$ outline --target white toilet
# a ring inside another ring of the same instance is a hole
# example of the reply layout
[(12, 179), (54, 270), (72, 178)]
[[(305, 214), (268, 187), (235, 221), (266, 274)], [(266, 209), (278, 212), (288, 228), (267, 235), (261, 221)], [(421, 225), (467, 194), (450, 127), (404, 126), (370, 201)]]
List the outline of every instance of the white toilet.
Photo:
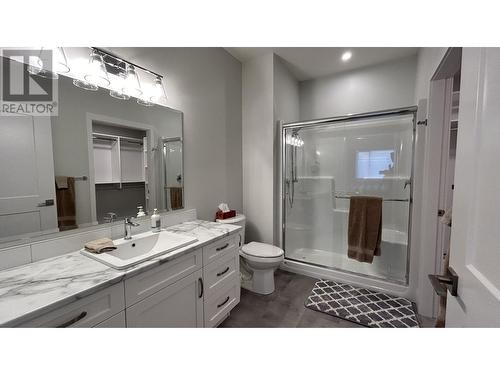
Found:
[(227, 219), (217, 219), (217, 222), (237, 225), (243, 227), (242, 241), (243, 245), (240, 251), (240, 258), (241, 286), (244, 288), (259, 294), (269, 294), (273, 293), (275, 289), (274, 278), (274, 272), (280, 265), (284, 258), (284, 251), (278, 247), (268, 244), (257, 242), (251, 242), (245, 245), (245, 216), (238, 213), (235, 217)]

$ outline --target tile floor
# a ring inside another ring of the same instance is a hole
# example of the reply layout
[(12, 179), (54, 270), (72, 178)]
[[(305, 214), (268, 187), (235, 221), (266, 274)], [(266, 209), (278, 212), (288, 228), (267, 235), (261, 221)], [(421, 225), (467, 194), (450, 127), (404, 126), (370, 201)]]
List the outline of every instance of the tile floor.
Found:
[[(273, 294), (265, 296), (255, 294), (244, 289), (241, 292), (241, 301), (232, 311), (229, 317), (219, 327), (244, 328), (299, 327), (338, 328), (363, 328), (360, 325), (319, 312), (305, 308), (304, 302), (317, 280), (313, 278), (284, 271), (278, 270), (275, 275), (276, 290)], [(429, 319), (421, 319), (423, 327), (431, 327), (434, 323)]]

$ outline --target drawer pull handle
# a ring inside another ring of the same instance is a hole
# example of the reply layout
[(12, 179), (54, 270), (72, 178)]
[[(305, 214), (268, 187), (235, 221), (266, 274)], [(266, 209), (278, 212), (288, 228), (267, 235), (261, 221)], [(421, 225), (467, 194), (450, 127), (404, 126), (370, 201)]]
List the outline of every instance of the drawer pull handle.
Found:
[(228, 266), (225, 270), (218, 273), (217, 272), (217, 277), (219, 277), (223, 275), (229, 271), (230, 267)]
[(227, 243), (223, 246), (215, 249), (217, 250), (215, 251), (220, 251), (226, 249), (229, 245), (229, 243)]
[(228, 295), (224, 302), (221, 302), (223, 303), (217, 305), (217, 308), (219, 308), (223, 306), (229, 301), (230, 297)]
[(199, 282), (200, 289), (199, 296), (197, 297), (202, 298), (203, 296), (204, 290), (203, 279), (201, 277), (198, 280)]
[(84, 311), (77, 316), (58, 326), (56, 327), (59, 328), (65, 328), (69, 327), (82, 319), (87, 316), (87, 312), (85, 311)]

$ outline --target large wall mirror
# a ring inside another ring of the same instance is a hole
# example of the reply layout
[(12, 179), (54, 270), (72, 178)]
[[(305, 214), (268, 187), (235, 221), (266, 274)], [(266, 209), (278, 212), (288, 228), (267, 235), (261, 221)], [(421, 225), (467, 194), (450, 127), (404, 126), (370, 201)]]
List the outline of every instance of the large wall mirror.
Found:
[[(0, 243), (23, 238), (34, 237), (41, 234), (56, 233), (112, 222), (135, 216), (141, 208), (148, 215), (157, 207), (160, 211), (181, 209), (184, 205), (183, 142), (183, 116), (181, 112), (160, 105), (148, 106), (139, 105), (135, 100), (121, 100), (111, 96), (109, 90), (100, 88), (96, 91), (89, 91), (75, 86), (72, 78), (60, 74), (57, 81), (58, 91), (58, 116), (45, 117), (28, 115), (0, 117)], [(24, 69), (23, 64), (10, 61)]]

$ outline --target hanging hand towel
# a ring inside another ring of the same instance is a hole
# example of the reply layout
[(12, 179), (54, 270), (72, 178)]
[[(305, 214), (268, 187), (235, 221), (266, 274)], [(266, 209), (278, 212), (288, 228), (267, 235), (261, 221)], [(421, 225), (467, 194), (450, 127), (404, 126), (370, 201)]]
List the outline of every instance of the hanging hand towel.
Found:
[(362, 196), (352, 196), (350, 200), (348, 231), (348, 257), (362, 262), (373, 263), (373, 257), (380, 255), (380, 249), (382, 229), (382, 198), (378, 197)]
[(68, 230), (77, 228), (76, 221), (75, 187), (75, 181), (74, 177), (58, 176), (56, 178), (56, 201), (57, 205), (58, 227), (60, 231)]

